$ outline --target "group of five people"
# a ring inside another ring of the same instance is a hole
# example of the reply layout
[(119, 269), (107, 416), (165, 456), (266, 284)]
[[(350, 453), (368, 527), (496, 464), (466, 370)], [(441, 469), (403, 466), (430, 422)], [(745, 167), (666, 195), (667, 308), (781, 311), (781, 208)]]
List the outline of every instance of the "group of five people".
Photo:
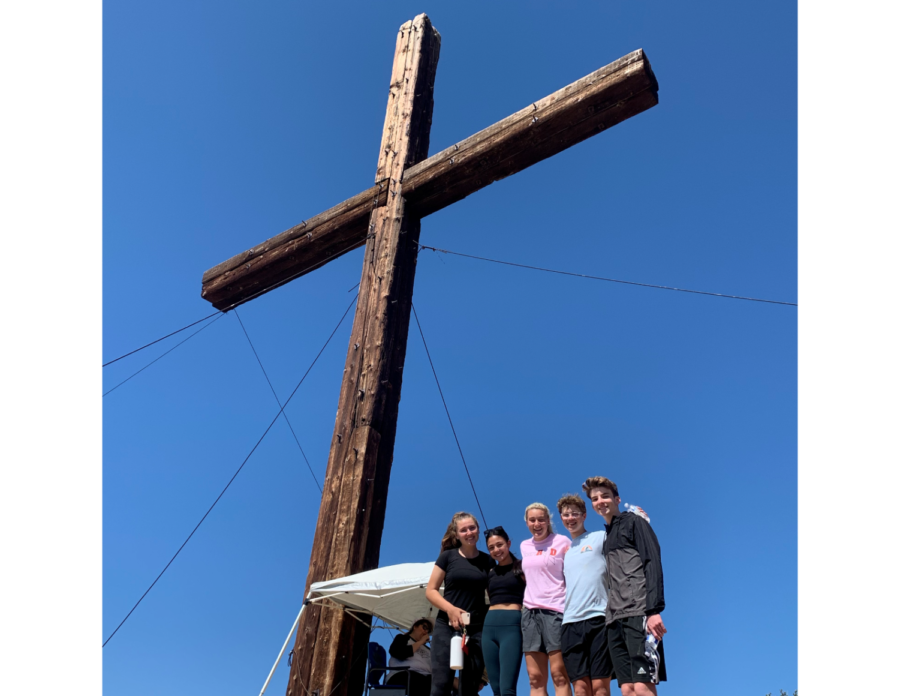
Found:
[[(667, 632), (660, 615), (665, 607), (659, 542), (642, 510), (622, 513), (617, 485), (605, 477), (591, 477), (581, 486), (593, 509), (604, 518), (605, 529), (591, 532), (586, 529), (587, 507), (579, 495), (564, 495), (556, 505), (569, 537), (553, 532), (550, 510), (540, 502), (527, 506), (524, 517), (532, 537), (520, 543), (521, 559), (512, 554), (509, 535), (501, 526), (484, 531), (488, 553), (477, 548), (481, 533), (476, 516), (462, 511), (454, 515), (441, 542), (441, 550), (426, 590), (426, 599), (439, 610), (433, 626), (428, 618), (419, 619), (408, 633), (396, 637), (390, 648), (391, 665), (408, 667), (408, 675), (392, 675), (392, 682), (408, 680), (410, 696), (450, 696), (452, 690), (463, 696), (477, 696), (485, 669), (495, 696), (514, 696), (523, 655), (533, 696), (548, 696), (547, 683), (552, 680), (556, 696), (569, 695), (573, 686), (576, 696), (609, 696), (611, 678), (616, 678), (624, 696), (656, 695), (656, 683), (667, 679), (661, 638)], [(463, 633), (465, 648), (464, 668), (457, 681), (451, 668), (451, 638)]]

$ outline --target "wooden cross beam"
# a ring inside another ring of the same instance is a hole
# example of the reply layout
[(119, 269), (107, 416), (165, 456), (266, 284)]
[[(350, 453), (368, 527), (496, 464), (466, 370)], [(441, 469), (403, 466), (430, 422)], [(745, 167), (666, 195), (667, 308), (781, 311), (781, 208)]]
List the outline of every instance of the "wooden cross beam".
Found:
[(365, 244), (372, 209), (386, 205), (388, 197), (401, 196), (406, 200), (407, 211), (422, 218), (487, 186), (562, 151), (657, 104), (658, 85), (644, 52), (639, 49), (567, 86), (424, 161), (405, 168), (397, 178), (379, 178), (373, 187), (208, 270), (202, 277), (202, 296), (223, 311), (275, 288)]
[[(378, 566), (406, 350), (421, 218), (656, 105), (658, 85), (645, 55), (640, 49), (602, 68), (447, 149), (427, 159), (440, 36), (423, 13), (400, 27), (395, 51), (384, 130), (373, 187), (255, 247), (216, 266), (203, 274), (202, 295), (218, 309), (229, 310), (308, 272), (353, 249), (366, 245), (362, 275), (304, 596), (312, 582), (348, 575)], [(361, 694), (369, 634), (358, 620), (318, 603), (305, 609), (296, 638), (287, 696), (353, 696)]]

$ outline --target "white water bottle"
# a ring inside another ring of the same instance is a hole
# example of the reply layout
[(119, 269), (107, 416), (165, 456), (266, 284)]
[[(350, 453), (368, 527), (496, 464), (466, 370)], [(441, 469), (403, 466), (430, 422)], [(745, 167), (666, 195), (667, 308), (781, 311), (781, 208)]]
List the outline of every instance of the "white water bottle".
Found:
[(450, 670), (463, 670), (463, 662), (462, 637), (458, 634), (453, 636), (450, 643)]
[(644, 645), (644, 656), (650, 664), (650, 669), (651, 683), (655, 684), (659, 684), (659, 655), (658, 651), (659, 641), (651, 633), (647, 633)]
[(628, 503), (624, 503), (624, 506), (627, 511), (642, 517), (650, 524), (650, 518), (643, 509), (638, 506), (632, 505)]

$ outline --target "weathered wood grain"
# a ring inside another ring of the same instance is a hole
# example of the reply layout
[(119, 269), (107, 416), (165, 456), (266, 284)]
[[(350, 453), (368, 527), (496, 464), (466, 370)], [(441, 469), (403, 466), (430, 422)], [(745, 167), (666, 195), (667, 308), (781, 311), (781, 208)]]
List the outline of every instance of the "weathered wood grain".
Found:
[[(395, 190), (404, 170), (427, 157), (440, 36), (424, 14), (401, 26), (396, 45), (387, 110), (376, 176), (392, 184), (385, 204), (371, 211), (357, 307), (346, 361), (322, 499), (311, 554), (306, 593), (311, 582), (343, 576), (377, 567), (392, 460), (409, 324), (420, 226), (419, 219), (406, 213), (404, 198)], [(334, 609), (313, 605), (304, 612), (295, 642), (294, 659), (287, 689), (288, 696), (309, 696), (310, 692), (333, 696), (361, 693), (368, 633), (359, 622)]]
[[(420, 163), (411, 165), (395, 176), (387, 177), (380, 164), (375, 178), (382, 183), (307, 221), (205, 272), (201, 294), (219, 309), (226, 309), (272, 289), (364, 244), (369, 231), (366, 224), (372, 206), (384, 205), (388, 198), (403, 195), (411, 213), (422, 218), (495, 182), (551, 156), (658, 104), (658, 85), (646, 55), (641, 48), (567, 86)], [(383, 140), (381, 156), (394, 155), (385, 152)]]
[(365, 243), (370, 213), (374, 208), (385, 204), (389, 194), (388, 181), (381, 181), (371, 188), (312, 218), (206, 271), (202, 279), (202, 297), (212, 303), (217, 309), (226, 310), (236, 303), (244, 302), (319, 267), (330, 260), (361, 246)]
[(411, 210), (424, 217), (486, 186), (556, 154), (657, 104), (658, 85), (646, 55), (639, 49), (542, 99), (495, 124), (404, 171), (401, 188)]

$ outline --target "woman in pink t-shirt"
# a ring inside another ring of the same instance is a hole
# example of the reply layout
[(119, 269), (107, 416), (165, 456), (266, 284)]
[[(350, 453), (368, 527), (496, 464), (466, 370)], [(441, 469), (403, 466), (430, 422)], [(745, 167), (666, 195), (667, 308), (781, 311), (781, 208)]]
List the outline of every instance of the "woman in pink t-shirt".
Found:
[(556, 696), (567, 696), (571, 693), (570, 684), (561, 653), (560, 635), (566, 594), (563, 571), (564, 557), (571, 544), (570, 538), (553, 533), (549, 509), (541, 503), (533, 503), (526, 508), (525, 519), (533, 538), (521, 542), (522, 565), (527, 581), (523, 603), (522, 620), (523, 646), (531, 689), (531, 696), (547, 696), (548, 671), (553, 680)]

